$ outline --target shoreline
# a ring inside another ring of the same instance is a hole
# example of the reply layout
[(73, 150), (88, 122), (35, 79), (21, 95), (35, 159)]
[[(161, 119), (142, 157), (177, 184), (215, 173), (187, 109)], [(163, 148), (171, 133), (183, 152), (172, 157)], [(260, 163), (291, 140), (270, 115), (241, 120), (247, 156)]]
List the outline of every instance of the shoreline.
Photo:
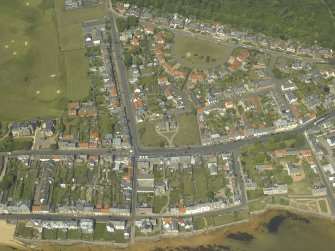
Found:
[(192, 241), (190, 247), (194, 247), (193, 243), (197, 243), (199, 239), (203, 239), (205, 235), (210, 240), (211, 235), (226, 234), (232, 232), (238, 232), (242, 229), (244, 229), (248, 226), (255, 226), (255, 230), (265, 220), (279, 215), (290, 214), (290, 213), (298, 216), (307, 217), (327, 221), (334, 223), (335, 219), (329, 215), (324, 215), (319, 213), (306, 211), (301, 209), (293, 208), (288, 208), (287, 206), (273, 205), (267, 205), (265, 209), (258, 211), (249, 213), (249, 218), (236, 222), (228, 223), (224, 225), (209, 228), (200, 230), (195, 230), (192, 232), (175, 235), (167, 235), (161, 234), (156, 236), (140, 237), (135, 238), (135, 244), (128, 244), (123, 246), (115, 243), (100, 242), (92, 242), (88, 243), (84, 241), (71, 241), (67, 242), (42, 240), (43, 241), (29, 240), (20, 241), (20, 238), (14, 238), (15, 226), (6, 223), (6, 221), (0, 221), (0, 227), (2, 223), (10, 226), (13, 234), (11, 238), (10, 238), (7, 230), (7, 241), (0, 237), (0, 247), (7, 247), (22, 250), (29, 250), (33, 249), (38, 250), (70, 250), (74, 247), (83, 250), (89, 250), (92, 248), (96, 248), (100, 250), (127, 250), (131, 251), (140, 250), (135, 248), (145, 245), (152, 246), (151, 248), (164, 245), (164, 243), (171, 243), (171, 244), (188, 242), (191, 238), (196, 238), (196, 240)]
[(0, 247), (4, 247), (21, 250), (31, 250), (22, 243), (16, 239), (14, 235), (15, 235), (16, 225), (8, 223), (7, 222), (6, 220), (0, 220), (0, 227), (1, 231), (0, 238)]

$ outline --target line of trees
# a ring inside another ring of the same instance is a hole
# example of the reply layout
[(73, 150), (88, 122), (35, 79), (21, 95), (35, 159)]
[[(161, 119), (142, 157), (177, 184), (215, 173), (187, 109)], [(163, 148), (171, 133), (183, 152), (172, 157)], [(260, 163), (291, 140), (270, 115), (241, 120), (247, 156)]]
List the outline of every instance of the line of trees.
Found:
[(295, 38), (306, 42), (312, 44), (316, 41), (322, 46), (335, 49), (335, 5), (333, 0), (314, 0), (312, 1), (300, 0), (222, 0), (129, 0), (119, 0), (119, 2), (127, 2), (142, 7), (146, 7), (162, 14), (169, 13), (178, 13), (186, 17), (194, 17), (200, 20), (204, 20), (223, 23), (239, 29), (244, 28), (251, 28), (257, 32), (261, 32), (267, 35), (284, 39)]

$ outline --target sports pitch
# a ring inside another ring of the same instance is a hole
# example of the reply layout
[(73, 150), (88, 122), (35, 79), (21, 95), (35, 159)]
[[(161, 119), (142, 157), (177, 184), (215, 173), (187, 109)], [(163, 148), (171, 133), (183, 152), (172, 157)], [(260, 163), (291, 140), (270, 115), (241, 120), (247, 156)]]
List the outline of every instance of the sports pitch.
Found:
[(207, 41), (199, 39), (192, 37), (180, 35), (176, 35), (175, 39), (175, 43), (173, 47), (173, 54), (178, 62), (182, 65), (188, 67), (201, 70), (208, 69), (215, 67), (223, 63), (227, 59), (229, 55), (227, 47), (221, 44), (214, 42)]
[(0, 120), (18, 120), (60, 116), (64, 110), (67, 101), (85, 98), (89, 92), (90, 82), (88, 73), (88, 62), (85, 56), (85, 51), (81, 24), (84, 18), (90, 19), (103, 17), (105, 13), (103, 7), (99, 7), (65, 12), (62, 7), (64, 0), (28, 0), (24, 1), (2, 0), (0, 11), (0, 30), (2, 35), (0, 39)]

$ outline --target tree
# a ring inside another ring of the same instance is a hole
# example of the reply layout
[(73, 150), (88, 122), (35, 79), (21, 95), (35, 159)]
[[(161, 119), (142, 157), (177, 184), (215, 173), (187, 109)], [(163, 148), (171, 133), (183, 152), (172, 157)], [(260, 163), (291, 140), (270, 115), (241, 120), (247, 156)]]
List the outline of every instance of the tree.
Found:
[(63, 123), (62, 124), (62, 119), (60, 119), (59, 123), (56, 124), (56, 131), (63, 132), (65, 129), (65, 127)]
[(283, 182), (289, 185), (290, 185), (294, 182), (293, 181), (292, 177), (288, 175), (284, 175), (283, 180), (285, 181)]
[(51, 150), (57, 150), (58, 148), (58, 144), (51, 144), (50, 147)]
[(117, 18), (116, 21), (116, 25), (119, 32), (124, 32), (128, 27), (127, 21), (121, 18)]
[(159, 147), (164, 147), (165, 146), (165, 142), (164, 141), (160, 141), (159, 145), (161, 146)]
[(137, 26), (139, 21), (138, 18), (137, 18), (134, 16), (130, 16), (127, 18), (127, 22), (128, 28)]
[(173, 43), (174, 41), (174, 33), (169, 31), (166, 31), (164, 34), (164, 38), (167, 44), (168, 43)]
[(144, 134), (146, 130), (145, 131), (145, 127), (140, 127), (138, 130), (140, 137), (143, 137)]
[(214, 201), (214, 192), (212, 191), (208, 191), (207, 193), (208, 199), (210, 202), (213, 201)]
[(129, 67), (133, 64), (132, 60), (132, 56), (130, 54), (126, 53), (124, 53), (124, 64), (128, 67)]

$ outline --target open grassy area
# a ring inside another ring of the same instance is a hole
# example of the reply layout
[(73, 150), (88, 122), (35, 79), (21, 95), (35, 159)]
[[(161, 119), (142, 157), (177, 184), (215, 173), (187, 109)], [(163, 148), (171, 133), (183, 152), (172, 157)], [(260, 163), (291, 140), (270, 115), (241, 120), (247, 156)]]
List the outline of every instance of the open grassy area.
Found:
[(122, 230), (117, 230), (113, 233), (111, 233), (107, 231), (105, 231), (104, 236), (104, 241), (109, 241), (119, 243), (124, 243), (128, 241), (124, 239), (124, 235)]
[(60, 60), (61, 68), (64, 80), (62, 84), (63, 95), (69, 100), (79, 100), (89, 95), (89, 90), (90, 82), (88, 74), (88, 63), (87, 58), (85, 55), (85, 49), (78, 49), (76, 50), (68, 51), (64, 52), (60, 52)]
[(321, 210), (321, 212), (326, 213), (328, 213), (327, 204), (326, 206), (326, 201), (324, 200), (318, 200), (318, 204)]
[(57, 239), (62, 240), (66, 240), (67, 230), (63, 230), (59, 229), (57, 233)]
[(30, 238), (34, 237), (33, 236), (33, 228), (25, 227), (25, 222), (18, 222), (17, 228), (17, 232), (16, 232), (19, 237)]
[(57, 19), (60, 47), (61, 50), (71, 50), (80, 48), (84, 48), (84, 41), (82, 31), (82, 22), (84, 21), (91, 20), (104, 17), (105, 13), (104, 5), (96, 7), (90, 8), (82, 8), (71, 11), (64, 11), (64, 0), (55, 0), (55, 10)]
[(206, 183), (206, 175), (205, 171), (203, 167), (198, 167), (193, 169), (195, 186), (195, 193), (197, 200), (202, 202), (204, 203), (208, 202), (207, 190)]
[(81, 237), (81, 233), (80, 229), (69, 229), (67, 232), (67, 239), (71, 239), (75, 240), (73, 239), (79, 240)]
[(59, 230), (55, 229), (51, 229), (43, 228), (42, 237), (45, 240), (53, 240), (57, 239), (57, 231)]
[(249, 209), (251, 212), (255, 211), (259, 211), (264, 209), (266, 205), (265, 200), (263, 199), (261, 200), (256, 200), (252, 202), (249, 202), (248, 205)]
[[(5, 0), (1, 3), (0, 18), (0, 30), (2, 35), (0, 39), (0, 118), (7, 120), (19, 120), (41, 117), (55, 117), (61, 115), (68, 100), (81, 99), (87, 96), (90, 83), (87, 75), (88, 65), (84, 53), (83, 44), (82, 23), (83, 19), (101, 18), (104, 14), (102, 7), (92, 8), (78, 11), (64, 12), (59, 9), (60, 4), (64, 4), (64, 0), (30, 0), (28, 6), (25, 1), (17, 1)], [(79, 49), (75, 51), (60, 51), (64, 49)]]
[(154, 199), (154, 203), (153, 212), (156, 213), (160, 213), (161, 209), (165, 206), (168, 200), (168, 197), (166, 196), (155, 196)]
[(311, 195), (312, 193), (312, 192), (310, 188), (307, 180), (305, 179), (299, 182), (294, 182), (290, 185), (289, 186), (289, 194), (296, 195)]
[(194, 228), (195, 230), (199, 230), (205, 228), (206, 225), (205, 224), (204, 218), (203, 217), (199, 217), (197, 218), (193, 218)]
[(179, 126), (179, 130), (177, 134), (174, 139), (174, 145), (178, 146), (195, 145), (200, 145), (200, 137), (196, 119), (197, 118), (193, 115), (181, 115), (183, 116), (176, 117), (177, 122)]
[(213, 42), (202, 40), (192, 37), (177, 35), (175, 38), (174, 53), (177, 61), (183, 66), (201, 70), (211, 68), (221, 64), (226, 60), (229, 55), (227, 55), (227, 48), (223, 45)]
[(138, 127), (140, 138), (141, 144), (146, 147), (163, 146), (168, 144), (165, 138), (162, 137), (156, 133), (155, 128), (155, 122), (153, 121), (149, 121), (147, 122), (143, 122), (139, 124), (138, 123)]
[(106, 229), (106, 224), (104, 223), (96, 223), (93, 237), (94, 239), (94, 241), (98, 241), (103, 240)]
[(191, 196), (193, 193), (193, 188), (192, 181), (189, 176), (185, 175), (183, 175), (182, 180), (183, 188), (183, 192), (184, 196)]

